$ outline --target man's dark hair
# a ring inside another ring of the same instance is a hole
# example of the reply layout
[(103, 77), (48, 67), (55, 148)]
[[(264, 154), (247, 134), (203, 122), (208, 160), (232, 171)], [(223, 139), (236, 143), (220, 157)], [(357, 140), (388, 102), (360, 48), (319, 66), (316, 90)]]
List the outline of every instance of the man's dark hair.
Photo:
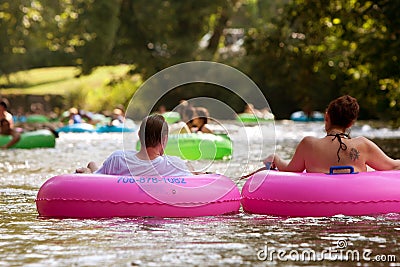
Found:
[(144, 118), (140, 126), (139, 133), (139, 137), (141, 145), (145, 147), (155, 147), (161, 143), (164, 137), (168, 135), (168, 126), (163, 116), (158, 114), (154, 114), (156, 115), (151, 115)]

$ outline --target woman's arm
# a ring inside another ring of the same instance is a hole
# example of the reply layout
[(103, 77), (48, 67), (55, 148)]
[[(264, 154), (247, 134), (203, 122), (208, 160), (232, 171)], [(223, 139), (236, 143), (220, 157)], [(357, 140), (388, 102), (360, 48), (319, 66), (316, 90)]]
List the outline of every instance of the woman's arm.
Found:
[(201, 132), (206, 133), (211, 133), (212, 135), (213, 131), (212, 130), (205, 126), (204, 125), (201, 129)]
[(372, 168), (378, 171), (389, 170), (399, 170), (400, 168), (400, 160), (396, 160), (391, 158), (384, 153), (375, 143), (370, 140), (366, 138), (365, 139), (365, 143), (367, 146), (366, 164)]
[(293, 158), (288, 162), (283, 160), (278, 156), (274, 154), (269, 156), (265, 159), (264, 158), (264, 163), (268, 162), (272, 162), (272, 168), (276, 168), (281, 171), (299, 172), (303, 172), (305, 169), (305, 156), (309, 147), (310, 147), (310, 137), (306, 137), (302, 139), (302, 140), (298, 145), (294, 154)]

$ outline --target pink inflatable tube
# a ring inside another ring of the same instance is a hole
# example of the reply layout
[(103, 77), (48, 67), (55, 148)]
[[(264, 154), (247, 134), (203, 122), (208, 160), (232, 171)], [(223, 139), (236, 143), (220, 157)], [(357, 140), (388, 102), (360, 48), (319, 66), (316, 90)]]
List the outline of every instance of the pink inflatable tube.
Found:
[(227, 177), (220, 175), (202, 175), (187, 177), (134, 177), (86, 174), (59, 175), (49, 179), (43, 184), (38, 193), (36, 203), (38, 212), (41, 217), (62, 218), (99, 218), (122, 217), (150, 216), (161, 217), (188, 217), (217, 215), (229, 213), (238, 213), (240, 206), (240, 192), (236, 185)]
[(242, 198), (241, 202), (245, 212), (251, 213), (284, 216), (331, 216), (339, 214), (348, 215), (369, 215), (391, 213), (400, 213), (400, 171), (383, 171), (367, 172), (348, 174), (333, 174), (333, 175), (313, 173), (296, 173), (273, 171), (263, 171), (254, 175), (247, 181), (242, 189)]

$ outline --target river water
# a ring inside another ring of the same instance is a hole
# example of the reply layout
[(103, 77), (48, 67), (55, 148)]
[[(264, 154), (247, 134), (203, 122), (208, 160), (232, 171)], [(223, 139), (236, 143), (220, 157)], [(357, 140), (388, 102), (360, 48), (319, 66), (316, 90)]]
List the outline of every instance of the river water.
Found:
[[(242, 211), (238, 214), (211, 217), (189, 218), (138, 218), (88, 219), (48, 219), (38, 218), (35, 203), (36, 195), (41, 185), (52, 176), (74, 172), (75, 168), (85, 165), (90, 159), (100, 163), (114, 150), (129, 146), (129, 140), (135, 142), (136, 135), (124, 137), (120, 134), (61, 134), (54, 149), (11, 150), (0, 152), (0, 212), (0, 266), (214, 266), (264, 266), (268, 265), (283, 266), (400, 266), (400, 214), (389, 214), (377, 216), (361, 216), (353, 217), (340, 215), (332, 217), (310, 218), (287, 218), (247, 214)], [(298, 141), (305, 135), (320, 136), (324, 134), (322, 123), (297, 123), (280, 121), (260, 127), (244, 127), (228, 121), (223, 125), (229, 132), (235, 145), (232, 160), (210, 162), (202, 161), (192, 163), (196, 169), (223, 173), (235, 181), (241, 189), (245, 181), (237, 181), (241, 175), (262, 166), (259, 159), (274, 151), (286, 158), (290, 158)], [(363, 135), (375, 140), (392, 157), (400, 158), (400, 130), (391, 130), (384, 128), (375, 128), (361, 123), (352, 130), (352, 136)], [(316, 257), (307, 257), (305, 253), (315, 253)]]

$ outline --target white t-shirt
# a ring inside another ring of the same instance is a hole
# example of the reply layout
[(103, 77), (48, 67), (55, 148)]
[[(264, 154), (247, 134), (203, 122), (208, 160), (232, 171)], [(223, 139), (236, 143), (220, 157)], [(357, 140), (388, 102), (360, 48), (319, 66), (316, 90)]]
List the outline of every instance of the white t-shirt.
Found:
[(138, 151), (125, 151), (119, 150), (114, 152), (107, 158), (103, 164), (95, 173), (100, 174), (118, 175), (127, 176), (189, 176), (193, 174), (188, 169), (185, 162), (178, 157), (165, 155), (157, 157), (153, 160), (141, 160), (136, 155)]

